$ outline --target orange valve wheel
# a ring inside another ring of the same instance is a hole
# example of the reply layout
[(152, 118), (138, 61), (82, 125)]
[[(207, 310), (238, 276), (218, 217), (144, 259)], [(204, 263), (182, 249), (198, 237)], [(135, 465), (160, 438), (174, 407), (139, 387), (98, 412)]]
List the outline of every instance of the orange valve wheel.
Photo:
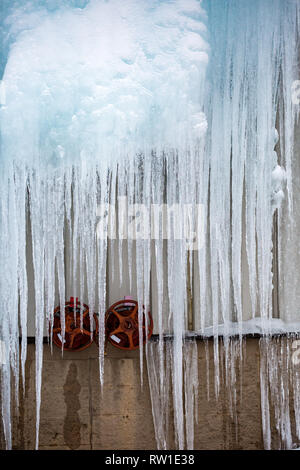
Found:
[[(66, 302), (65, 307), (65, 336), (63, 349), (66, 351), (81, 351), (89, 347), (92, 343), (92, 336), (90, 322), (89, 308), (86, 304), (82, 304), (83, 309), (82, 316), (82, 326), (80, 317), (81, 305), (76, 298), (76, 308), (74, 304), (74, 299), (72, 296), (69, 302)], [(53, 331), (53, 342), (58, 348), (62, 349), (62, 329), (61, 322), (60, 305), (54, 310)], [(94, 322), (93, 327), (93, 336), (96, 332), (97, 328), (97, 319), (96, 315), (93, 315)]]
[[(106, 333), (108, 341), (114, 346), (120, 349), (127, 350), (134, 350), (139, 348), (139, 329), (138, 306), (137, 301), (125, 299), (114, 303), (106, 312)], [(150, 312), (148, 312), (148, 319), (147, 332), (146, 329), (146, 323), (145, 312), (143, 312), (143, 325), (142, 325), (143, 341), (144, 345), (151, 336), (153, 332), (153, 321)]]

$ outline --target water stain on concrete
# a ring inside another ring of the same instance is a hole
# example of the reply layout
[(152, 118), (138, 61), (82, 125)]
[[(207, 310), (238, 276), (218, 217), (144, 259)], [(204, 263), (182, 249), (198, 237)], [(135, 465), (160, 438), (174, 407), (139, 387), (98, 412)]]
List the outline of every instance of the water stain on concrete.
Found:
[(69, 448), (74, 450), (79, 448), (81, 443), (81, 424), (78, 411), (81, 409), (79, 395), (81, 390), (81, 386), (78, 377), (78, 372), (76, 364), (71, 363), (69, 369), (64, 387), (64, 395), (66, 407), (66, 415), (64, 421), (64, 425), (63, 430), (65, 443)]
[(27, 360), (25, 364), (25, 383), (20, 382), (20, 388), (19, 392), (20, 396), (19, 417), (18, 422), (18, 442), (16, 448), (22, 449), (26, 449), (27, 445), (25, 437), (25, 431), (26, 411), (25, 404), (29, 397), (31, 374), (32, 360)]

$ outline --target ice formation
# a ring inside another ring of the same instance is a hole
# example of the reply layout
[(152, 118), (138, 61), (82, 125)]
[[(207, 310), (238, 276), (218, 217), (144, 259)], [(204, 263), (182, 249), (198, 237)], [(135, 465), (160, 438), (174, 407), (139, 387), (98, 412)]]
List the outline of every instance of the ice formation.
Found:
[[(155, 308), (158, 340), (145, 346), (157, 446), (164, 449), (169, 447), (171, 392), (176, 446), (193, 448), (198, 389), (198, 359), (196, 341), (184, 335), (189, 329), (204, 337), (209, 328), (214, 341), (215, 393), (219, 394), (220, 380), (219, 334), (223, 335), (226, 382), (230, 393), (232, 415), (235, 407), (235, 364), (242, 353), (243, 321), (258, 322), (268, 348), (273, 326), (273, 218), (291, 217), (293, 212), (293, 163), (294, 125), (297, 109), (292, 100), (292, 84), (297, 77), (297, 36), (299, 29), (300, 8), (298, 0), (152, 0), (84, 0), (4, 1), (1, 12), (1, 90), (0, 115), (1, 149), (0, 245), (2, 265), (0, 292), (0, 334), (7, 354), (1, 368), (2, 414), (7, 447), (11, 449), (11, 373), (14, 379), (17, 400), (19, 373), (24, 378), (28, 316), (35, 310), (36, 339), (36, 393), (37, 399), (36, 448), (38, 444), (44, 326), (51, 322), (56, 298), (63, 307), (67, 293), (83, 299), (100, 317), (99, 354), (100, 383), (104, 377), (104, 320), (107, 287), (107, 256), (111, 264), (108, 233), (118, 233), (120, 258), (128, 251), (128, 275), (135, 284), (139, 304)], [(151, 239), (151, 204), (189, 208), (188, 223), (193, 232), (202, 233), (192, 250), (186, 235), (186, 226), (174, 227), (173, 215), (167, 214), (168, 241), (162, 239), (163, 228), (159, 225), (157, 238)], [(150, 228), (142, 233), (138, 216), (134, 225), (135, 240), (128, 239), (124, 245), (129, 219), (112, 222), (109, 217), (104, 220), (101, 234), (97, 233), (100, 207), (117, 207), (124, 200), (127, 213), (131, 204), (139, 204), (140, 211), (146, 208), (143, 226)], [(262, 401), (266, 448), (270, 446), (268, 416), (269, 397), (265, 390), (265, 364), (262, 360)], [(34, 271), (34, 286), (29, 289), (28, 276), (29, 265)], [(284, 195), (286, 202), (284, 215), (279, 207)], [(232, 334), (238, 334), (238, 342), (229, 340)], [(150, 299), (150, 288), (156, 292), (155, 299)], [(201, 209), (201, 221), (195, 208), (199, 205)], [(120, 262), (120, 278), (125, 274)]]

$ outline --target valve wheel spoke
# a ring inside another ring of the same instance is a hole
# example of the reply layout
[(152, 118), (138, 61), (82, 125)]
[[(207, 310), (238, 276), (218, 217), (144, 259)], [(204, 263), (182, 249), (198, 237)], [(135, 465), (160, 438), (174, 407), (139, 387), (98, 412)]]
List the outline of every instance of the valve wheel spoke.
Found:
[[(138, 348), (140, 339), (139, 334), (138, 304), (137, 301), (125, 299), (114, 304), (106, 311), (106, 325), (108, 341), (114, 346), (120, 349), (127, 350), (133, 350)], [(153, 321), (150, 312), (148, 312), (148, 318), (147, 327), (148, 335), (146, 332), (146, 328), (145, 321), (146, 323), (145, 312), (143, 312), (143, 321), (141, 329), (142, 331), (142, 340), (144, 344), (151, 336), (153, 331)], [(111, 337), (116, 335), (119, 341)]]
[[(70, 301), (65, 304), (64, 316), (65, 324), (65, 331), (66, 335), (63, 349), (67, 351), (80, 351), (92, 345), (91, 337), (97, 333), (98, 327), (98, 321), (96, 315), (92, 315), (93, 322), (93, 331), (89, 331), (90, 323), (90, 314), (88, 306), (77, 301), (75, 306), (73, 302)], [(57, 307), (54, 312), (54, 325), (49, 324), (49, 329), (50, 331), (52, 326), (52, 339), (55, 345), (61, 349), (62, 347), (62, 339), (60, 335), (62, 331), (60, 311), (60, 307)]]

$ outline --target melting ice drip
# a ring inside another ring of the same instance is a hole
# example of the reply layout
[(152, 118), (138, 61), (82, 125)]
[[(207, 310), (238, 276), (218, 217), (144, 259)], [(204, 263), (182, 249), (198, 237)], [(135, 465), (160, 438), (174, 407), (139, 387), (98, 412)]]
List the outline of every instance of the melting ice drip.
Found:
[[(104, 319), (106, 295), (107, 238), (96, 238), (98, 204), (115, 204), (119, 196), (127, 196), (128, 204), (202, 204), (204, 220), (204, 243), (192, 254), (187, 250), (183, 232), (181, 239), (160, 240), (138, 239), (135, 246), (128, 240), (129, 278), (135, 264), (138, 303), (148, 309), (151, 272), (157, 295), (157, 322), (159, 341), (146, 347), (157, 447), (168, 448), (168, 391), (172, 389), (175, 437), (177, 448), (193, 447), (194, 414), (197, 409), (198, 371), (196, 342), (183, 341), (189, 316), (187, 285), (193, 275), (194, 327), (201, 335), (211, 326), (214, 339), (215, 393), (219, 392), (219, 332), (222, 324), (226, 362), (236, 358), (229, 339), (235, 323), (241, 343), (243, 320), (260, 316), (263, 334), (270, 334), (272, 312), (272, 230), (274, 209), (279, 208), (286, 171), (288, 201), (291, 212), (292, 189), (291, 185), (295, 111), (291, 97), (291, 85), (294, 79), (299, 11), (298, 1), (238, 0), (172, 0), (158, 1), (82, 0), (30, 2), (17, 0), (4, 3), (1, 33), (4, 45), (1, 59), (5, 94), (0, 111), (1, 139), (1, 236), (0, 335), (6, 346), (6, 359), (1, 369), (3, 423), (7, 447), (11, 449), (11, 370), (15, 381), (15, 394), (18, 403), (19, 354), (23, 381), (25, 372), (28, 301), (33, 294), (28, 288), (27, 272), (29, 263), (33, 264), (36, 329), (36, 384), (37, 404), (36, 447), (38, 443), (44, 324), (52, 319), (57, 284), (62, 312), (66, 296), (65, 274), (70, 269), (71, 285), (79, 278), (79, 297), (100, 314), (99, 357), (101, 384), (104, 370)], [(241, 274), (245, 268), (249, 279), (249, 309), (245, 308)], [(277, 140), (275, 127), (279, 132), (280, 163), (274, 150)], [(164, 343), (165, 332), (173, 333), (171, 343)], [(32, 261), (28, 254), (28, 244), (32, 244)], [(21, 352), (19, 348), (19, 327), (22, 335)], [(191, 224), (197, 224), (194, 212)], [(243, 249), (246, 261), (243, 267)]]

